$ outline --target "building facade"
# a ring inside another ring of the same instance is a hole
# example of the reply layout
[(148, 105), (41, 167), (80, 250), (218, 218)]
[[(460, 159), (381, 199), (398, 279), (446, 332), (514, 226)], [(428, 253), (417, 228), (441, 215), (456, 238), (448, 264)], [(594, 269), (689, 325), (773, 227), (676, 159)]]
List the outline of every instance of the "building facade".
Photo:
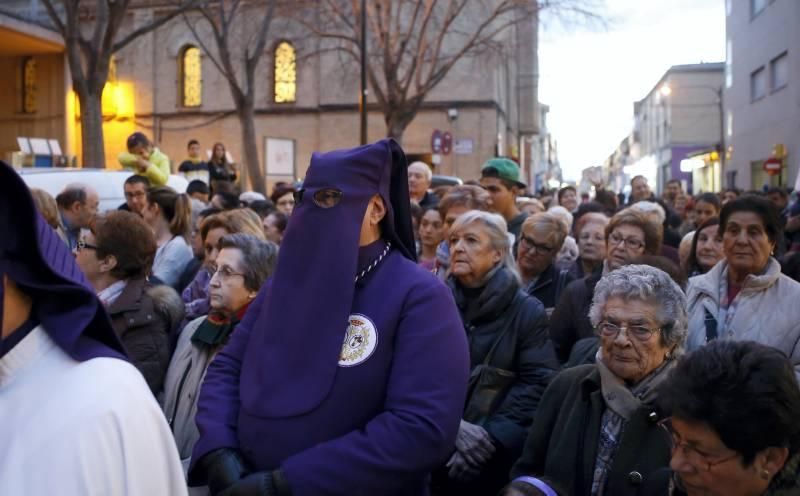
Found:
[[(170, 157), (175, 168), (185, 157), (188, 139), (197, 139), (209, 151), (215, 142), (222, 142), (237, 162), (242, 157), (240, 126), (228, 84), (204, 50), (214, 50), (210, 29), (202, 23), (196, 23), (198, 35), (207, 43), (199, 43), (181, 16), (141, 37), (116, 54), (103, 103), (106, 167), (117, 168), (116, 154), (124, 149), (125, 137), (135, 130), (144, 131)], [(470, 179), (478, 177), (482, 162), (498, 154), (519, 159), (527, 175), (532, 168), (534, 136), (538, 136), (535, 29), (524, 23), (503, 32), (496, 48), (460, 60), (430, 94), (405, 132), (402, 145), (411, 159), (425, 160), (437, 173)], [(269, 181), (303, 178), (313, 152), (354, 146), (359, 144), (359, 64), (338, 52), (302, 52), (316, 43), (297, 23), (285, 19), (273, 22), (272, 35), (256, 72), (255, 123), (260, 165)], [(17, 150), (16, 136), (37, 136), (59, 139), (65, 154), (81, 157), (79, 113), (65, 62), (63, 44), (55, 32), (39, 27), (42, 40), (54, 40), (46, 53), (37, 52), (31, 43), (12, 53), (0, 52), (0, 65), (20, 76), (13, 81), (0, 82), (0, 94), (16, 101), (3, 121), (6, 131), (0, 139), (0, 152), (4, 157)], [(18, 36), (32, 26), (49, 22), (35, 0), (12, 0), (8, 6), (17, 6), (12, 16), (0, 14), (1, 19), (21, 19), (7, 32)], [(159, 2), (144, 0), (132, 7), (122, 28), (122, 35), (164, 14)], [(27, 59), (35, 59), (40, 106), (30, 114), (24, 113), (24, 65)], [(372, 97), (368, 101), (368, 141), (377, 140), (387, 135), (383, 114)], [(451, 145), (437, 154), (431, 142), (436, 131), (451, 138)], [(38, 121), (47, 122), (52, 127), (30, 127)], [(189, 23), (198, 21), (194, 14), (189, 14)], [(46, 111), (41, 99), (48, 95)]]
[(606, 175), (610, 185), (620, 191), (626, 188), (630, 179), (637, 175), (644, 175), (655, 192), (660, 192), (669, 180), (676, 179), (683, 183), (685, 190), (694, 192), (717, 191), (721, 188), (722, 165), (719, 152), (724, 148), (722, 132), (723, 107), (722, 96), (724, 64), (719, 62), (671, 66), (643, 99), (633, 103), (634, 123), (632, 133), (623, 139), (616, 149), (606, 160)]
[[(729, 185), (744, 189), (761, 189), (766, 186), (795, 185), (800, 163), (800, 33), (797, 27), (800, 22), (800, 2), (793, 0), (758, 0), (740, 1), (726, 0), (726, 46), (727, 50), (724, 95), (726, 137), (729, 145), (725, 179)], [(771, 175), (764, 170), (764, 162), (770, 158), (777, 158), (781, 163), (781, 168)]]

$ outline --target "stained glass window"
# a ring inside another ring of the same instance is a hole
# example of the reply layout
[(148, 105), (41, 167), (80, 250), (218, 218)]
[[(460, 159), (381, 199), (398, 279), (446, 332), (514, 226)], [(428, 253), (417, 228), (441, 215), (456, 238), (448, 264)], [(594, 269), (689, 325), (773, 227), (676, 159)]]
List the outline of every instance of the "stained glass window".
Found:
[(23, 80), (22, 105), (24, 113), (35, 113), (37, 110), (37, 97), (36, 74), (36, 61), (32, 58), (26, 58), (23, 63)]
[(199, 107), (202, 103), (202, 66), (200, 49), (196, 47), (191, 46), (184, 49), (181, 59), (181, 73), (182, 103), (184, 107)]
[(274, 101), (277, 103), (288, 103), (296, 101), (296, 55), (294, 47), (288, 42), (285, 41), (278, 44), (275, 50), (274, 59)]

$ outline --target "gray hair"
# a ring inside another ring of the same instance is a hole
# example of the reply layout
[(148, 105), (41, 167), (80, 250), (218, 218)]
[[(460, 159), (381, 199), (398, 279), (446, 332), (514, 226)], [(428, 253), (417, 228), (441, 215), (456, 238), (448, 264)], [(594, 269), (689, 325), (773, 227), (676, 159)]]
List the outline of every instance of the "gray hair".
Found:
[(69, 209), (75, 202), (79, 202), (82, 205), (86, 203), (89, 193), (89, 189), (87, 185), (82, 183), (71, 183), (66, 185), (63, 189), (55, 198), (57, 205), (63, 209)]
[(659, 225), (663, 224), (666, 218), (666, 214), (664, 208), (657, 203), (649, 201), (640, 201), (633, 204), (630, 208), (638, 211), (647, 215), (654, 214), (657, 216)]
[(258, 291), (266, 280), (274, 272), (278, 256), (278, 246), (273, 243), (249, 234), (237, 233), (223, 236), (218, 243), (219, 250), (226, 248), (235, 248), (241, 251), (243, 260), (242, 267), (245, 287), (251, 291)]
[(572, 229), (573, 220), (573, 216), (565, 207), (558, 205), (551, 207), (546, 212), (555, 216), (566, 226), (567, 233)]
[(681, 289), (665, 271), (646, 265), (627, 265), (608, 273), (597, 283), (589, 315), (592, 325), (596, 326), (601, 322), (606, 302), (610, 298), (618, 297), (627, 301), (636, 300), (655, 303), (658, 308), (657, 315), (661, 329), (662, 343), (668, 347), (674, 347), (673, 356), (681, 355), (688, 332), (687, 325), (686, 297)]
[(408, 169), (419, 167), (424, 170), (425, 177), (429, 183), (432, 179), (432, 171), (430, 167), (424, 162), (420, 161), (416, 161), (409, 164)]
[(450, 232), (452, 233), (465, 226), (475, 223), (480, 224), (485, 227), (492, 247), (500, 252), (502, 257), (498, 265), (509, 270), (518, 282), (521, 281), (512, 252), (513, 240), (513, 235), (509, 234), (507, 228), (507, 224), (503, 217), (497, 214), (475, 210), (471, 210), (458, 217), (451, 228)]

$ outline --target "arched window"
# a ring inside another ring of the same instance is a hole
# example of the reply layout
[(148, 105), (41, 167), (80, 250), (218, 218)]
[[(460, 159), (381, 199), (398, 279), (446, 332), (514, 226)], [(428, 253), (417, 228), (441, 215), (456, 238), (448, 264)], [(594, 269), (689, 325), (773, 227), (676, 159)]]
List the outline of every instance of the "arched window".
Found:
[(36, 62), (32, 57), (24, 59), (22, 67), (22, 109), (24, 113), (35, 113), (37, 109)]
[(199, 107), (202, 103), (202, 65), (200, 49), (194, 46), (188, 46), (182, 51), (180, 59), (180, 74), (181, 102), (184, 107)]
[(274, 54), (274, 101), (277, 103), (290, 103), (296, 101), (296, 55), (294, 47), (289, 42), (283, 41), (276, 46)]

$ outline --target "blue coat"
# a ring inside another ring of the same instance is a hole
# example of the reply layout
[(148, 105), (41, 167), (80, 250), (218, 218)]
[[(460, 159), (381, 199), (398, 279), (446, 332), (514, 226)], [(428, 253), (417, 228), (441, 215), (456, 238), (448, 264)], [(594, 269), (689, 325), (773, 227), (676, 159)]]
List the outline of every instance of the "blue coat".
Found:
[[(281, 470), (294, 496), (347, 495), (399, 495), (418, 496), (427, 494), (427, 475), (451, 455), (464, 405), (469, 371), (469, 357), (465, 334), (452, 295), (446, 286), (395, 250), (357, 285), (351, 310), (350, 325), (342, 324), (343, 349), (333, 386), (327, 398), (311, 412), (290, 418), (262, 418), (245, 410), (239, 398), (246, 388), (260, 388), (260, 383), (239, 375), (251, 336), (271, 330), (261, 315), (267, 288), (263, 288), (229, 342), (210, 365), (200, 394), (197, 422), (201, 435), (193, 454), (194, 461), (213, 450), (224, 447), (240, 449), (248, 463), (258, 470)], [(313, 312), (314, 302), (309, 302), (309, 312)], [(346, 327), (351, 331), (345, 339)]]

